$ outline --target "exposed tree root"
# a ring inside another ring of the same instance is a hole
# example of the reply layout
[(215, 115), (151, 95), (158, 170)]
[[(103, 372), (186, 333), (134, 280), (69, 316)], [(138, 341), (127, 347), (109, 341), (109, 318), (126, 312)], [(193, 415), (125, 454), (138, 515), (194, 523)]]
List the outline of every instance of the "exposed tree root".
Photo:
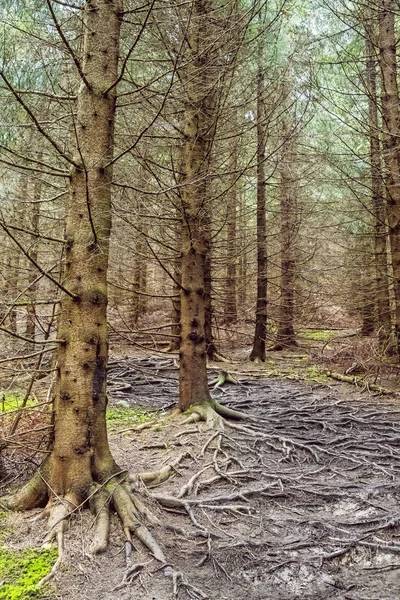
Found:
[(299, 346), (298, 342), (294, 340), (290, 340), (292, 341), (284, 342), (277, 342), (271, 347), (267, 348), (267, 351), (280, 351), (289, 350), (293, 348), (298, 348)]
[[(177, 458), (160, 469), (156, 471), (150, 472), (144, 472), (140, 474), (141, 480), (148, 486), (155, 486), (165, 481), (173, 474), (177, 472), (177, 466), (181, 463), (183, 459), (191, 455), (186, 450), (184, 453), (180, 454)], [(137, 475), (131, 475), (130, 479), (133, 484), (137, 483)]]
[[(1, 499), (1, 505), (5, 508), (22, 511), (44, 505), (47, 496), (51, 498), (39, 516), (49, 516), (47, 533), (42, 546), (47, 547), (55, 540), (58, 551), (58, 557), (49, 574), (40, 581), (39, 585), (42, 586), (54, 577), (65, 559), (64, 534), (69, 516), (88, 503), (95, 518), (94, 532), (90, 549), (91, 554), (98, 554), (107, 550), (110, 527), (110, 510), (112, 506), (121, 521), (125, 542), (126, 569), (120, 583), (113, 589), (116, 591), (132, 583), (149, 563), (132, 563), (132, 536), (136, 537), (147, 549), (153, 558), (161, 564), (161, 568), (165, 576), (172, 580), (173, 597), (177, 599), (180, 590), (184, 589), (191, 599), (201, 600), (207, 597), (203, 592), (189, 583), (185, 575), (169, 564), (163, 550), (148, 527), (157, 526), (174, 530), (187, 537), (193, 535), (209, 535), (193, 516), (192, 521), (195, 527), (194, 533), (184, 531), (164, 523), (150, 510), (142, 497), (146, 495), (152, 501), (145, 488), (144, 481), (148, 485), (157, 485), (175, 473), (179, 464), (190, 454), (184, 451), (171, 462), (157, 471), (145, 473), (138, 475), (119, 472), (106, 479), (103, 484), (92, 483), (83, 502), (73, 492), (59, 498), (39, 470), (19, 492), (14, 495)], [(188, 491), (194, 485), (194, 479), (187, 489)]]
[(254, 363), (256, 365), (260, 365), (264, 363), (265, 361), (265, 356), (263, 357), (257, 356), (253, 358), (250, 357), (250, 361)]
[(329, 377), (336, 380), (354, 385), (383, 395), (391, 395), (400, 396), (399, 392), (367, 381), (363, 378), (358, 376), (345, 375), (335, 372), (329, 370), (325, 370), (324, 373)]
[(211, 385), (214, 385), (214, 389), (216, 389), (223, 386), (225, 383), (238, 384), (238, 381), (234, 378), (232, 374), (227, 371), (223, 370), (220, 370), (217, 379), (211, 382)]
[(207, 354), (208, 359), (209, 359), (215, 362), (220, 362), (225, 363), (229, 362), (228, 360), (216, 351), (212, 351), (212, 352)]
[(182, 425), (201, 421), (205, 421), (207, 426), (210, 428), (215, 428), (219, 430), (223, 430), (225, 426), (225, 417), (237, 420), (252, 420), (252, 417), (243, 412), (228, 408), (220, 404), (216, 401), (212, 400), (212, 401), (197, 405), (193, 405), (189, 410), (189, 415), (182, 423)]

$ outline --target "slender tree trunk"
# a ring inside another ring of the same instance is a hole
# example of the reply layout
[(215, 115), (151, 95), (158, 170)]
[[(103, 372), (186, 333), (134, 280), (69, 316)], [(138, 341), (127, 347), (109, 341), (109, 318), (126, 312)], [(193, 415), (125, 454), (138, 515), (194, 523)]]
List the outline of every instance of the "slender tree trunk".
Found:
[[(173, 277), (174, 279), (172, 289), (173, 296), (172, 301), (171, 320), (172, 324), (171, 329), (171, 339), (168, 347), (168, 351), (175, 352), (179, 350), (180, 345), (181, 325), (180, 327), (181, 315), (181, 301), (180, 297), (181, 289), (181, 272), (182, 260), (181, 256), (177, 256), (173, 261)], [(181, 238), (182, 234), (182, 226), (181, 215), (179, 211), (176, 211), (176, 216), (177, 220), (173, 230), (174, 240), (174, 245), (178, 254), (182, 246)]]
[(281, 277), (280, 282), (281, 294), (279, 311), (277, 337), (274, 349), (279, 350), (292, 346), (297, 346), (294, 329), (294, 305), (296, 270), (294, 241), (297, 234), (297, 192), (294, 171), (294, 157), (293, 148), (294, 140), (289, 130), (283, 144), (280, 166), (280, 224), (281, 246)]
[(396, 43), (394, 21), (396, 6), (394, 0), (381, 0), (379, 12), (379, 57), (381, 76), (381, 85), (382, 107), (384, 155), (386, 170), (386, 182), (388, 221), (395, 304), (395, 336), (397, 352), (400, 356), (400, 123), (399, 96), (397, 78), (396, 51)]
[(181, 193), (183, 225), (182, 230), (182, 276), (181, 311), (180, 377), (179, 408), (184, 410), (193, 405), (211, 401), (207, 380), (206, 358), (207, 350), (205, 327), (205, 281), (209, 234), (206, 229), (209, 227), (207, 183), (212, 145), (215, 127), (215, 70), (210, 39), (212, 5), (210, 0), (194, 0), (191, 18), (187, 38), (191, 56), (191, 60), (186, 69), (185, 78), (185, 111), (184, 140), (182, 150), (182, 179), (184, 183)]
[(227, 254), (226, 258), (227, 262), (226, 270), (225, 293), (225, 300), (224, 319), (225, 323), (229, 325), (237, 320), (237, 230), (237, 191), (238, 185), (237, 181), (238, 149), (237, 127), (235, 127), (234, 135), (231, 146), (230, 167), (232, 174), (232, 181), (231, 188), (228, 193), (227, 214)]
[[(8, 305), (11, 305), (8, 311), (8, 317), (6, 322), (12, 332), (17, 333), (18, 325), (17, 321), (18, 313), (14, 303), (19, 291), (19, 285), (21, 278), (20, 268), (22, 255), (19, 249), (11, 242), (9, 248), (9, 252), (7, 274), (7, 282), (3, 293), (7, 301)], [(16, 226), (23, 227), (26, 214), (26, 209), (28, 198), (28, 177), (21, 174), (18, 185), (18, 197), (22, 202), (20, 208), (16, 202), (13, 213), (14, 223)]]
[(387, 244), (388, 233), (387, 228), (386, 201), (384, 196), (381, 157), (381, 148), (379, 136), (376, 70), (377, 62), (374, 45), (370, 37), (371, 33), (366, 29), (366, 79), (368, 96), (369, 132), (371, 175), (371, 194), (374, 217), (374, 235), (375, 279), (376, 297), (378, 324), (378, 333), (381, 349), (387, 348), (391, 333), (391, 320), (388, 267)]
[(246, 308), (247, 302), (247, 271), (248, 267), (247, 254), (247, 249), (248, 241), (247, 230), (246, 207), (244, 191), (243, 190), (239, 197), (239, 215), (240, 223), (239, 227), (240, 237), (239, 273), (239, 280), (238, 299), (239, 307), (242, 311)]
[(146, 243), (145, 239), (147, 232), (147, 224), (143, 222), (143, 218), (140, 216), (141, 208), (141, 203), (139, 200), (136, 207), (137, 211), (136, 236), (133, 272), (133, 280), (132, 284), (133, 290), (130, 308), (129, 322), (132, 327), (136, 327), (140, 317), (144, 315), (146, 311), (146, 296), (142, 293), (146, 293), (147, 283), (147, 262)]
[(266, 203), (265, 156), (266, 137), (265, 126), (263, 121), (264, 113), (263, 103), (264, 83), (264, 74), (262, 66), (262, 42), (259, 40), (258, 51), (257, 98), (257, 290), (256, 313), (256, 322), (253, 346), (250, 356), (251, 361), (265, 361), (266, 332), (267, 322), (267, 260), (266, 237)]
[[(37, 274), (30, 264), (29, 267), (29, 277), (28, 282), (29, 288), (27, 294), (28, 301), (25, 333), (27, 337), (34, 339), (36, 330), (36, 306), (35, 306), (37, 290), (37, 284), (35, 281)], [(33, 202), (31, 212), (31, 219), (30, 228), (34, 233), (39, 234), (40, 208), (41, 191), (42, 187), (41, 181), (38, 177), (34, 182), (33, 187)], [(38, 257), (38, 239), (32, 238), (31, 247), (29, 254), (32, 259), (37, 263)], [(42, 153), (39, 153), (38, 160), (41, 160)]]

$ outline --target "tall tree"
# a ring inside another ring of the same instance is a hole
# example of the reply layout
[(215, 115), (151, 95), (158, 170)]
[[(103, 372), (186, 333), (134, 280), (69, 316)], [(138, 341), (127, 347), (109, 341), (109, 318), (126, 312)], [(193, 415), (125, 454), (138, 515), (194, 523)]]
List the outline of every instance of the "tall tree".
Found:
[(368, 97), (368, 119), (370, 154), (371, 195), (374, 219), (374, 247), (377, 315), (378, 321), (378, 335), (382, 349), (387, 348), (391, 333), (391, 318), (389, 288), (387, 241), (388, 236), (387, 229), (386, 200), (384, 193), (380, 134), (378, 116), (377, 77), (376, 78), (377, 62), (373, 32), (370, 27), (366, 26), (366, 85)]
[[(84, 42), (82, 58), (74, 52), (61, 31), (64, 42), (73, 55), (80, 81), (76, 104), (74, 156), (63, 155), (71, 165), (68, 206), (65, 231), (65, 260), (62, 281), (63, 288), (57, 334), (57, 367), (54, 400), (54, 430), (51, 452), (32, 479), (18, 492), (4, 501), (10, 509), (23, 510), (48, 503), (50, 514), (48, 539), (57, 537), (61, 554), (65, 517), (89, 498), (97, 517), (92, 552), (101, 552), (107, 547), (109, 528), (108, 505), (111, 499), (123, 523), (125, 534), (130, 541), (131, 530), (161, 558), (150, 534), (138, 519), (138, 512), (130, 498), (127, 486), (119, 485), (118, 473), (122, 472), (114, 461), (108, 444), (106, 428), (106, 374), (108, 354), (107, 303), (107, 276), (111, 215), (111, 195), (116, 87), (120, 77), (118, 70), (120, 28), (123, 8), (121, 0), (86, 0), (84, 8)], [(54, 21), (60, 27), (50, 0), (48, 6)]]
[[(265, 166), (266, 132), (264, 98), (264, 83), (265, 79), (263, 61), (263, 38), (261, 32), (258, 39), (257, 58), (257, 153), (257, 213), (256, 217), (257, 223), (257, 289), (256, 312), (256, 321), (253, 345), (249, 360), (256, 362), (265, 362), (266, 333), (267, 329), (267, 261), (266, 226), (266, 189)], [(261, 21), (261, 14), (258, 19)]]
[(281, 265), (280, 288), (280, 300), (276, 343), (273, 349), (280, 350), (292, 346), (297, 346), (294, 329), (294, 305), (296, 269), (295, 260), (295, 243), (298, 228), (297, 219), (297, 186), (295, 170), (295, 157), (294, 153), (295, 137), (286, 117), (284, 125), (284, 138), (282, 142), (282, 148), (279, 167), (280, 175), (279, 189), (280, 193), (280, 232), (281, 244), (280, 255)]
[(209, 226), (208, 203), (209, 168), (216, 121), (215, 86), (216, 78), (215, 51), (210, 36), (212, 29), (212, 0), (193, 0), (192, 12), (186, 38), (190, 49), (190, 61), (186, 69), (184, 141), (182, 148), (182, 177), (183, 185), (181, 193), (183, 224), (182, 230), (181, 301), (181, 323), (179, 408), (183, 411), (193, 405), (200, 405), (212, 401), (208, 388), (206, 363), (207, 347), (205, 331), (205, 280), (209, 233), (205, 230)]
[(394, 0), (380, 0), (378, 7), (379, 33), (378, 39), (379, 49), (379, 58), (381, 77), (381, 91), (384, 157), (386, 169), (386, 184), (388, 220), (395, 302), (395, 321), (394, 326), (397, 351), (400, 355), (400, 118), (399, 95), (397, 76), (395, 21), (396, 5)]

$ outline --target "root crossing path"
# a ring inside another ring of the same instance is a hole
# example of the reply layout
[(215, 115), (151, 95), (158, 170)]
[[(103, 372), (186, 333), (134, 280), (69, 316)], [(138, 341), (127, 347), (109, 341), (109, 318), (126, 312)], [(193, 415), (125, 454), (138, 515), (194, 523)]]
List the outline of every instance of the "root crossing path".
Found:
[[(55, 578), (60, 599), (155, 600), (206, 598), (213, 600), (289, 600), (297, 598), (312, 600), (399, 600), (400, 593), (400, 406), (386, 398), (349, 397), (327, 387), (312, 388), (307, 385), (278, 379), (259, 379), (235, 375), (239, 383), (217, 386), (212, 395), (222, 404), (256, 417), (250, 421), (228, 423), (223, 430), (209, 430), (203, 423), (182, 425), (177, 419), (138, 432), (126, 431), (112, 435), (113, 451), (121, 467), (137, 472), (150, 471), (172, 463), (184, 451), (190, 454), (177, 465), (173, 477), (148, 491), (147, 503), (163, 525), (152, 530), (168, 558), (188, 585), (178, 585), (172, 590), (158, 563), (136, 541), (133, 548), (134, 577), (127, 577), (124, 551), (116, 519), (113, 525), (110, 548), (105, 555), (90, 559), (86, 553), (92, 518), (88, 512), (74, 518), (80, 520), (81, 538), (72, 527), (67, 543), (70, 567), (59, 572)], [(121, 400), (131, 405), (160, 410), (176, 399), (177, 373), (171, 359), (112, 361), (110, 372), (110, 403)]]

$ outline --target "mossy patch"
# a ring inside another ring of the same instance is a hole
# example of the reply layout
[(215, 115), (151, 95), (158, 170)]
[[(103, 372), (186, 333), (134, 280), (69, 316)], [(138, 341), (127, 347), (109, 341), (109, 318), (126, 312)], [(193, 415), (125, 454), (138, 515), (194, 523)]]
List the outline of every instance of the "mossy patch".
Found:
[(306, 381), (309, 381), (322, 383), (326, 383), (330, 380), (329, 379), (325, 373), (320, 370), (317, 366), (313, 365), (313, 366), (306, 367), (303, 371), (304, 375), (303, 376)]
[(28, 548), (16, 551), (12, 551), (4, 547), (0, 547), (0, 600), (25, 600), (51, 598), (51, 588), (48, 587), (38, 588), (37, 585), (41, 579), (49, 573), (57, 559), (57, 549), (38, 549)]
[(312, 331), (307, 331), (302, 334), (302, 338), (309, 340), (325, 342), (328, 342), (338, 335), (337, 331), (331, 330), (316, 330)]
[(155, 411), (150, 411), (140, 408), (133, 408), (121, 406), (112, 406), (107, 409), (106, 416), (108, 424), (112, 427), (118, 427), (122, 425), (134, 426), (154, 420), (158, 417), (158, 413)]
[(267, 370), (265, 374), (269, 377), (279, 377), (284, 379), (300, 381), (304, 381), (308, 383), (327, 383), (329, 379), (326, 374), (321, 371), (317, 366), (302, 367), (298, 366), (294, 366), (295, 367), (277, 369)]
[[(14, 411), (21, 407), (23, 400), (24, 396), (24, 392), (12, 391), (0, 391), (0, 412), (9, 412)], [(28, 400), (27, 406), (34, 404), (34, 400)]]

